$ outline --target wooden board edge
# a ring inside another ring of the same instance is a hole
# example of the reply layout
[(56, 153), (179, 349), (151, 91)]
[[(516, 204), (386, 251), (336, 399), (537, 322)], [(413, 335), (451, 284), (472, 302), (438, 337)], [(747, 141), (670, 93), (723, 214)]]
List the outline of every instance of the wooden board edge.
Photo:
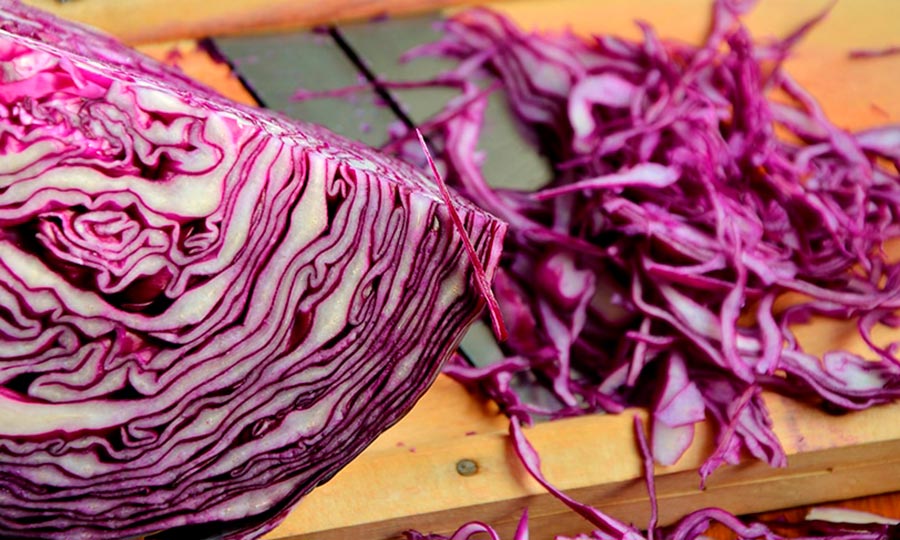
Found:
[[(865, 445), (850, 449), (824, 450), (795, 456), (787, 468), (769, 469), (759, 477), (755, 476), (765, 465), (751, 464), (752, 473), (748, 476), (748, 466), (729, 466), (718, 472), (718, 481), (704, 490), (697, 489), (698, 476), (694, 470), (656, 477), (661, 525), (670, 524), (691, 512), (705, 507), (720, 507), (738, 515), (762, 512), (900, 490), (900, 475), (894, 474), (900, 465), (900, 440), (888, 444)], [(523, 509), (528, 507), (530, 533), (537, 538), (550, 538), (560, 534), (574, 535), (591, 531), (590, 525), (548, 493), (524, 494), (517, 498), (467, 506), (424, 514), (412, 515), (299, 535), (271, 537), (280, 540), (341, 540), (347, 538), (400, 539), (404, 530), (414, 529), (423, 532), (452, 533), (455, 527), (473, 519), (487, 521), (504, 537), (511, 537)], [(649, 498), (642, 478), (608, 485), (572, 490), (567, 493), (580, 501), (589, 502), (616, 518), (643, 528), (649, 519)], [(686, 481), (693, 485), (693, 489), (685, 489)]]
[[(578, 517), (569, 526), (569, 512), (528, 475), (516, 458), (505, 430), (454, 439), (434, 441), (417, 448), (415, 454), (399, 448), (362, 454), (333, 480), (309, 495), (267, 539), (272, 540), (329, 540), (354, 530), (374, 539), (394, 538), (408, 526), (447, 534), (464, 520), (477, 519), (512, 526), (524, 506), (528, 506), (537, 531), (545, 520), (558, 533), (567, 533), (559, 528), (578, 525)], [(900, 490), (900, 476), (892, 473), (900, 464), (900, 429), (884, 421), (900, 413), (900, 403), (883, 406), (836, 418), (798, 403), (783, 403), (778, 396), (767, 396), (773, 407), (774, 425), (788, 454), (788, 468), (775, 468), (754, 460), (719, 469), (709, 480), (706, 490), (700, 491), (698, 470), (714, 443), (714, 433), (708, 423), (698, 426), (695, 444), (676, 466), (656, 468), (662, 522), (670, 522), (702, 506), (716, 505), (738, 514), (761, 512), (804, 504)], [(579, 500), (597, 506), (626, 521), (645, 524), (649, 507), (632, 428), (633, 414), (590, 416), (540, 424), (525, 432), (543, 458), (547, 479)], [(465, 478), (458, 474), (454, 466), (463, 458), (477, 463), (479, 473)]]

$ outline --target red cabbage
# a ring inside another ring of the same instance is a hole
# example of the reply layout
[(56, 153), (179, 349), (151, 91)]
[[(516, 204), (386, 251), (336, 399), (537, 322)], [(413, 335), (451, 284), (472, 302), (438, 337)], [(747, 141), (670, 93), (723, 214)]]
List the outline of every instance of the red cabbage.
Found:
[[(0, 492), (0, 538), (128, 538), (162, 531), (153, 538), (254, 538), (271, 528), (298, 499), (331, 476), (412, 407), (485, 303), (473, 281), (492, 279), (506, 225), (439, 187), (415, 169), (318, 128), (234, 103), (102, 35), (8, 0), (0, 1)], [(475, 273), (467, 248), (483, 271)]]
[(848, 53), (848, 57), (858, 59), (876, 58), (898, 54), (900, 54), (900, 46), (896, 45), (875, 49), (856, 49), (852, 50)]
[[(757, 46), (739, 19), (753, 2), (716, 2), (710, 34), (700, 47), (661, 39), (645, 24), (640, 43), (614, 37), (527, 33), (497, 13), (472, 9), (444, 22), (442, 39), (411, 51), (406, 59), (429, 55), (452, 61), (452, 66), (432, 80), (385, 85), (390, 88), (447, 86), (461, 93), (425, 125), (452, 184), (467, 198), (511, 224), (495, 286), (501, 310), (509, 329), (505, 360), (481, 370), (457, 363), (446, 369), (460, 381), (482, 387), (512, 415), (527, 421), (533, 414), (557, 417), (646, 405), (652, 410), (652, 450), (659, 463), (674, 464), (691, 442), (695, 423), (708, 419), (718, 428), (718, 447), (701, 471), (704, 478), (722, 463), (736, 463), (745, 452), (776, 466), (786, 462), (761, 396), (763, 390), (776, 391), (838, 411), (860, 409), (900, 397), (900, 369), (895, 344), (876, 343), (873, 328), (900, 324), (900, 267), (885, 246), (900, 235), (900, 126), (883, 126), (852, 134), (831, 123), (815, 100), (780, 67), (790, 49), (825, 12), (781, 40)], [(536, 192), (491, 188), (476, 158), (489, 93), (501, 92), (525, 135), (554, 166), (550, 185)], [(853, 321), (872, 350), (869, 359), (842, 349), (815, 356), (799, 343), (793, 329), (814, 317)], [(555, 408), (533, 403), (515, 393), (516, 380), (546, 381), (560, 404)], [(387, 148), (403, 155), (415, 148), (412, 132), (396, 133)]]

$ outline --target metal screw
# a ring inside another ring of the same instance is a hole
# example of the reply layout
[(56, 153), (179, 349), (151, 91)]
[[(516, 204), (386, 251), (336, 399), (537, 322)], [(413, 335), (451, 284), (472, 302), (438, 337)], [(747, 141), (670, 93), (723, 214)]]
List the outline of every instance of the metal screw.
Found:
[(462, 476), (472, 476), (478, 472), (478, 464), (473, 460), (467, 458), (459, 460), (456, 464), (456, 472)]

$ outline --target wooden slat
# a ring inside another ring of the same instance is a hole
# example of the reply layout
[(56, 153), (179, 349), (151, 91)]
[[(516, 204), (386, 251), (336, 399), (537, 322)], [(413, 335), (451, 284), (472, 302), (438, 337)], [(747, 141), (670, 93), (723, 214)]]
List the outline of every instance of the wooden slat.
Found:
[(365, 19), (385, 15), (399, 15), (425, 12), (472, 2), (468, 0), (79, 0), (64, 2), (56, 0), (22, 0), (27, 3), (68, 18), (100, 28), (131, 44), (139, 44), (256, 31), (306, 27), (322, 24)]
[[(445, 532), (472, 517), (489, 522), (510, 535), (524, 506), (529, 508), (532, 532), (537, 539), (586, 531), (586, 523), (559, 503), (527, 475), (511, 452), (504, 426), (474, 435), (429, 440), (409, 451), (409, 442), (399, 448), (402, 439), (389, 430), (379, 441), (377, 449), (371, 449), (311, 495), (268, 538), (275, 540), (337, 540), (343, 538), (396, 538), (407, 528)], [(767, 395), (776, 430), (789, 456), (789, 467), (776, 470), (756, 461), (722, 469), (714, 474), (704, 491), (699, 490), (697, 470), (710, 449), (712, 433), (702, 428), (691, 451), (676, 466), (656, 469), (662, 523), (670, 523), (691, 511), (706, 506), (721, 506), (739, 515), (900, 489), (900, 475), (894, 474), (900, 464), (900, 405), (875, 408), (857, 414), (835, 417), (772, 395)], [(556, 486), (620, 519), (642, 525), (648, 521), (649, 502), (634, 444), (630, 413), (614, 416), (594, 416), (539, 424), (526, 433), (543, 458), (545, 474)], [(429, 402), (425, 402), (397, 427), (409, 433), (430, 417)], [(478, 462), (479, 472), (473, 476), (460, 476), (454, 467), (461, 458)], [(456, 385), (442, 378), (434, 392), (443, 398)]]

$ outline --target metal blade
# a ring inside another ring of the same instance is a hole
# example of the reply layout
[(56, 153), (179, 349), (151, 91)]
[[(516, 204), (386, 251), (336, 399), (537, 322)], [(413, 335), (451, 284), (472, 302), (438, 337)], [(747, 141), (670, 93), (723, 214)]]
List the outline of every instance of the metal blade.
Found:
[[(435, 26), (442, 20), (438, 15), (410, 18), (388, 19), (374, 23), (344, 25), (338, 28), (339, 37), (354, 51), (361, 56), (367, 69), (379, 80), (403, 82), (427, 80), (454, 65), (450, 62), (432, 57), (418, 58), (405, 63), (397, 62), (402, 54), (418, 45), (435, 41), (441, 36)], [(490, 96), (485, 115), (484, 131), (478, 149), (484, 153), (483, 171), (486, 179), (493, 187), (531, 191), (547, 183), (552, 173), (550, 167), (521, 136), (502, 96), (495, 92)], [(422, 124), (441, 110), (448, 100), (459, 93), (454, 90), (439, 88), (428, 89), (388, 90), (409, 119), (416, 125)]]
[(345, 98), (326, 98), (303, 101), (292, 99), (297, 90), (323, 91), (354, 86), (366, 81), (359, 70), (328, 32), (304, 32), (216, 38), (212, 41), (217, 50), (230, 61), (233, 69), (263, 106), (283, 113), (291, 117), (319, 124), (348, 137), (376, 147), (386, 140), (386, 127), (397, 120), (397, 116), (389, 108), (375, 105), (382, 99), (374, 90), (362, 90)]

